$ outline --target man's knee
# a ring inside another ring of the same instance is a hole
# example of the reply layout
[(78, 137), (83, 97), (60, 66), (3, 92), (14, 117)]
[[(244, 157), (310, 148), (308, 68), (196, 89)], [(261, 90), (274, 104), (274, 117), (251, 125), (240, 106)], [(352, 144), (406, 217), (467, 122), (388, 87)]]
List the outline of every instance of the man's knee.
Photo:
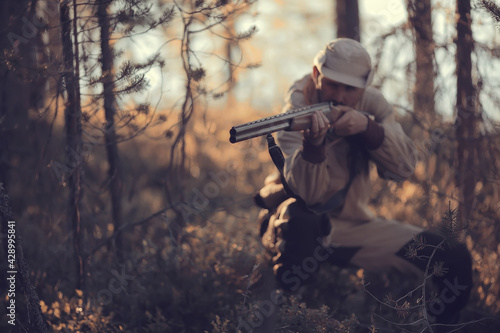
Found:
[(289, 199), (284, 202), (278, 207), (276, 211), (269, 219), (269, 223), (262, 237), (262, 242), (266, 248), (272, 255), (272, 261), (276, 278), (282, 287), (292, 291), (300, 286), (311, 282), (322, 260), (322, 245), (319, 240), (329, 232), (329, 218), (325, 215), (316, 215), (306, 210), (302, 204), (293, 199)]

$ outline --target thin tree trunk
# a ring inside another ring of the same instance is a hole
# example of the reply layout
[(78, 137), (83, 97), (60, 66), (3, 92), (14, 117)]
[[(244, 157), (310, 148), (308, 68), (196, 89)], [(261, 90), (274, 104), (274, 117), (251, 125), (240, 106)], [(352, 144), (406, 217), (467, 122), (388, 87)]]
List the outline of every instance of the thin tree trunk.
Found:
[(435, 44), (433, 38), (431, 11), (431, 0), (408, 0), (407, 5), (409, 20), (414, 36), (414, 42), (416, 54), (416, 79), (413, 96), (414, 102), (414, 111), (419, 120), (431, 125), (435, 117), (435, 111), (434, 74), (434, 67), (433, 65)]
[(73, 48), (74, 44), (71, 38), (71, 30), (70, 9), (68, 5), (65, 1), (60, 1), (60, 15), (62, 39), (64, 67), (63, 78), (64, 78), (67, 94), (67, 101), (65, 107), (66, 147), (66, 161), (71, 165), (71, 171), (68, 177), (69, 194), (70, 220), (72, 224), (74, 246), (76, 261), (76, 269), (78, 276), (76, 288), (83, 289), (84, 285), (85, 269), (83, 255), (81, 224), (80, 208), (81, 204), (81, 158), (79, 158), (81, 151), (82, 134), (81, 121), (81, 112), (79, 100), (79, 83), (75, 74), (74, 55)]
[(227, 105), (230, 107), (235, 104), (235, 97), (233, 91), (235, 85), (234, 70), (233, 55), (234, 41), (233, 41), (235, 30), (234, 24), (234, 20), (229, 20), (227, 23), (227, 28), (232, 38), (228, 38), (225, 42), (225, 50), (227, 62), (228, 74), (227, 87), (228, 85), (227, 92), (228, 92), (227, 99)]
[(473, 43), (471, 25), (471, 5), (469, 0), (457, 0), (457, 4), (456, 11), (457, 15), (456, 62), (457, 84), (457, 99), (456, 101), (457, 113), (455, 124), (455, 132), (457, 140), (456, 155), (456, 171), (455, 178), (457, 187), (461, 189), (462, 197), (459, 207), (463, 217), (467, 220), (470, 216), (474, 205), (474, 191), (476, 183), (475, 175), (476, 165), (476, 153), (474, 139), (476, 135), (477, 111), (476, 94), (472, 80), (471, 72), (472, 68), (471, 54), (473, 49)]
[(360, 42), (360, 24), (359, 15), (358, 0), (337, 0), (336, 3), (337, 34), (338, 38), (344, 37), (354, 39)]
[[(30, 123), (28, 113), (33, 103), (29, 97), (42, 95), (40, 87), (30, 82), (29, 74), (36, 64), (35, 40), (39, 39), (38, 29), (24, 19), (35, 16), (36, 2), (21, 0), (15, 2), (5, 1), (0, 1), (0, 29), (2, 38), (0, 38), (0, 49), (3, 57), (8, 58), (0, 62), (0, 180), (7, 189), (10, 185), (11, 161), (15, 157), (25, 160), (21, 153), (29, 143), (24, 136), (24, 132), (29, 130)], [(20, 62), (13, 68), (9, 68), (6, 60), (11, 56), (15, 62)]]
[[(109, 178), (109, 190), (111, 198), (112, 212), (112, 217), (115, 231), (119, 229), (122, 224), (122, 210), (121, 203), (122, 181), (114, 117), (116, 112), (116, 104), (114, 90), (113, 55), (113, 51), (110, 42), (110, 31), (111, 31), (108, 13), (109, 0), (99, 0), (98, 5), (97, 14), (100, 27), (101, 41), (101, 54), (102, 75), (104, 106), (106, 123), (105, 132), (105, 139), (109, 168), (108, 174)], [(121, 233), (116, 239), (115, 244), (119, 261), (122, 257), (123, 245)]]

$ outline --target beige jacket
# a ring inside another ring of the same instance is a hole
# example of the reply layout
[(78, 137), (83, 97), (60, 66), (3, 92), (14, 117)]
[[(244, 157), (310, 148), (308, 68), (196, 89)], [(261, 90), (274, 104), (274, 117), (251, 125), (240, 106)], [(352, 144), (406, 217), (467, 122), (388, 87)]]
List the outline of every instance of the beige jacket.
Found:
[[(334, 227), (336, 221), (367, 221), (376, 218), (368, 206), (371, 190), (371, 183), (369, 177), (369, 161), (376, 165), (379, 176), (388, 179), (404, 179), (412, 174), (415, 166), (415, 159), (412, 155), (415, 150), (413, 143), (404, 133), (400, 124), (396, 122), (393, 109), (380, 92), (372, 87), (367, 87), (355, 110), (366, 111), (374, 116), (374, 120), (382, 126), (385, 134), (381, 145), (373, 150), (365, 149), (358, 163), (361, 171), (354, 180), (347, 195), (343, 209), (339, 212), (330, 212), (331, 222)], [(327, 135), (326, 148), (326, 159), (320, 163), (312, 163), (305, 160), (302, 156), (302, 150), (303, 136), (302, 132), (288, 132), (280, 131), (277, 136), (277, 140), (286, 158), (284, 174), (291, 189), (309, 205), (322, 204), (345, 186), (349, 179), (350, 167), (349, 161), (350, 153), (350, 146), (345, 138), (336, 136), (333, 132)], [(307, 75), (293, 85), (287, 94), (284, 112), (311, 104), (318, 103), (316, 92), (311, 77)]]

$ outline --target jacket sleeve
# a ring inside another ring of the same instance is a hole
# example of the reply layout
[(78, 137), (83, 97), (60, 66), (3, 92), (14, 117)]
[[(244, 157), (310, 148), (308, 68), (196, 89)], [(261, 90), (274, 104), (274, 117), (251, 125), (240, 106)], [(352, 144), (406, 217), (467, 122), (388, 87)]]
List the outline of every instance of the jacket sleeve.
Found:
[(368, 96), (361, 107), (365, 110), (375, 115), (375, 121), (384, 129), (384, 138), (381, 144), (378, 148), (372, 150), (368, 149), (371, 159), (376, 165), (379, 176), (385, 179), (394, 180), (402, 180), (412, 175), (415, 168), (416, 160), (416, 148), (412, 141), (404, 132), (400, 124), (396, 121), (393, 108), (378, 90), (373, 89), (367, 94)]
[(304, 158), (302, 132), (280, 132), (278, 135), (278, 142), (283, 151), (285, 158), (284, 178), (292, 191), (303, 199), (308, 204), (312, 205), (322, 202), (331, 188), (331, 181), (326, 158), (319, 163), (308, 160)]
[[(323, 202), (337, 190), (337, 185), (339, 190), (345, 185), (346, 181), (344, 181), (340, 172), (338, 172), (339, 178), (338, 182), (331, 178), (332, 171), (325, 158), (324, 153), (325, 147), (319, 148), (320, 152), (309, 151), (309, 157), (304, 153), (303, 134), (301, 131), (295, 132), (288, 132), (282, 131), (277, 133), (277, 141), (285, 157), (284, 177), (290, 188), (294, 193), (302, 198), (307, 204), (311, 205)], [(305, 106), (308, 104), (305, 100), (301, 84), (307, 81), (304, 79), (294, 85), (289, 91), (283, 111), (286, 112), (293, 109)], [(310, 155), (316, 155), (318, 158), (311, 158)]]
[[(294, 193), (302, 198), (307, 204), (312, 205), (325, 202), (329, 198), (345, 186), (349, 177), (349, 167), (345, 158), (347, 152), (337, 150), (345, 145), (336, 145), (332, 142), (327, 142), (325, 147), (312, 151), (303, 141), (303, 132), (286, 132), (282, 131), (277, 133), (277, 140), (285, 157), (284, 177), (290, 188)], [(370, 160), (375, 163), (380, 176), (386, 179), (399, 180), (409, 177), (413, 173), (416, 161), (415, 156), (416, 149), (412, 142), (403, 131), (401, 125), (396, 121), (392, 107), (378, 90), (368, 87), (356, 109), (372, 114), (377, 125), (383, 129), (382, 140), (375, 148), (367, 144), (365, 148), (369, 155)], [(295, 84), (290, 90), (287, 97), (284, 112), (307, 105), (303, 91), (302, 80)]]

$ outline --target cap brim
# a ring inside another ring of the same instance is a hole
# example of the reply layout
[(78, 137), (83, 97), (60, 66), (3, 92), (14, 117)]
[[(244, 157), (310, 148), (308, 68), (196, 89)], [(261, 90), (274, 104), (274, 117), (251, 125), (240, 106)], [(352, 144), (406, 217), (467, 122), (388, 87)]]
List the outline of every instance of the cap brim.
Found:
[(328, 68), (323, 66), (323, 68), (319, 69), (321, 73), (326, 78), (346, 85), (355, 87), (359, 88), (363, 88), (367, 87), (370, 83), (370, 77), (363, 79), (350, 76), (343, 73), (336, 72)]

